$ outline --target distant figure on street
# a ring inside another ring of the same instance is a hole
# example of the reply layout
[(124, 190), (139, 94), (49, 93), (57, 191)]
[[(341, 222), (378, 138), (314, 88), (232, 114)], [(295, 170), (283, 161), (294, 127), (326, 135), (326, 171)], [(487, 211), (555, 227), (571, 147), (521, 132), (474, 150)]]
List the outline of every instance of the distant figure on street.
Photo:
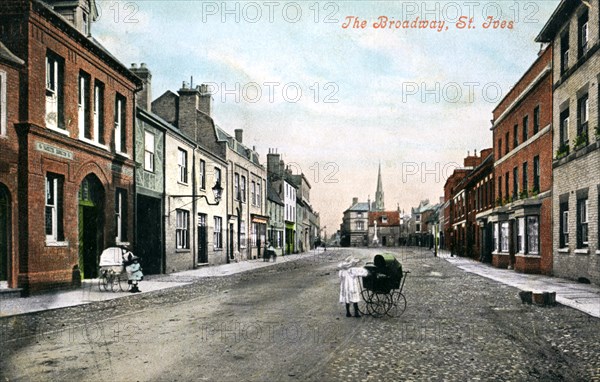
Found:
[(355, 267), (360, 261), (359, 259), (348, 257), (345, 261), (338, 264), (340, 283), (340, 291), (339, 302), (346, 305), (346, 316), (351, 318), (350, 307), (350, 303), (352, 303), (354, 308), (354, 317), (361, 317), (358, 308), (358, 303), (361, 299), (360, 292), (359, 277), (368, 276), (368, 271), (364, 268)]
[(264, 260), (266, 262), (270, 261), (271, 257), (273, 260), (273, 262), (276, 262), (276, 259), (277, 255), (275, 249), (270, 242), (267, 242), (267, 248), (266, 246)]

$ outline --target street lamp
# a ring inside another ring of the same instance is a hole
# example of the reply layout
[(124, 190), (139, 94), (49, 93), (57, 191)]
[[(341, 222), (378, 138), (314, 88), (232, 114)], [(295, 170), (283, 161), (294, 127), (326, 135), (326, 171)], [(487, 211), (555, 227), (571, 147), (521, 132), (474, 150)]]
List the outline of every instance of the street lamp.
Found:
[(221, 199), (222, 195), (223, 188), (221, 186), (219, 181), (217, 181), (213, 187), (212, 189), (215, 201), (214, 203), (209, 202), (209, 201), (206, 195), (199, 195), (198, 197), (200, 198), (204, 198), (207, 204), (210, 205), (214, 206), (219, 204)]

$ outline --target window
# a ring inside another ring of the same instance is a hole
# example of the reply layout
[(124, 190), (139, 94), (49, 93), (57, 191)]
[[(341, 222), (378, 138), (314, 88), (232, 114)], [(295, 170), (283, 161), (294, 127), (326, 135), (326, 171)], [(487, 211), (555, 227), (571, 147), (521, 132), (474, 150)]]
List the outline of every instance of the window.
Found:
[(528, 124), (529, 120), (529, 116), (528, 115), (523, 118), (523, 142), (524, 142), (528, 139), (529, 135), (528, 137), (529, 130), (528, 132), (529, 127)]
[(518, 124), (515, 124), (513, 128), (513, 148), (515, 148), (517, 147), (519, 143), (518, 138)]
[(93, 129), (93, 138), (95, 142), (102, 144), (105, 142), (104, 137), (104, 85), (99, 81), (95, 81), (94, 90)]
[(53, 242), (61, 241), (64, 239), (63, 230), (63, 210), (62, 206), (63, 202), (63, 176), (48, 173), (46, 177), (45, 219), (45, 227), (46, 241)]
[(7, 136), (7, 97), (6, 90), (7, 92), (6, 76), (6, 72), (0, 70), (0, 136)]
[(563, 74), (567, 71), (569, 62), (569, 33), (568, 28), (561, 36), (561, 57), (560, 55), (561, 61), (560, 65), (561, 70), (561, 74)]
[(560, 113), (560, 144), (563, 145), (568, 145), (569, 139), (569, 109), (567, 108)]
[(581, 137), (584, 133), (587, 139), (588, 129), (589, 105), (589, 97), (587, 93), (582, 96), (582, 97), (578, 99), (578, 114), (577, 135)]
[(513, 190), (512, 195), (513, 199), (517, 199), (519, 196), (519, 180), (518, 167), (514, 167), (513, 170)]
[(417, 223), (416, 222), (416, 226), (415, 231), (417, 232), (421, 232), (421, 224)]
[(526, 162), (524, 162), (522, 166), (522, 188), (523, 192), (527, 193), (529, 189), (528, 180), (528, 163)]
[(205, 188), (206, 190), (206, 163), (204, 160), (200, 160), (199, 167), (199, 174), (200, 180), (199, 178), (200, 189), (204, 190)]
[[(241, 178), (241, 192), (242, 202), (246, 202), (246, 177), (242, 175)], [(287, 188), (287, 185), (286, 186)]]
[(234, 176), (234, 196), (235, 200), (240, 200), (241, 196), (239, 193), (240, 192), (239, 185), (240, 187), (239, 181), (240, 183), (240, 177), (238, 173), (235, 173)]
[(526, 252), (525, 247), (525, 218), (521, 217), (523, 218), (519, 218), (516, 220), (517, 228), (517, 252), (520, 253), (524, 253)]
[(364, 230), (364, 222), (362, 221), (357, 221), (356, 224), (356, 229), (359, 230)]
[(214, 170), (214, 176), (215, 184), (221, 184), (221, 169), (217, 167), (215, 167)]
[(116, 243), (127, 242), (127, 195), (126, 190), (117, 188), (115, 195), (115, 215)]
[(540, 106), (536, 106), (534, 110), (533, 130), (533, 133), (534, 135), (538, 133), (540, 129)]
[(588, 207), (589, 207), (587, 198), (583, 199), (578, 199), (577, 204), (578, 208), (577, 209), (577, 242), (578, 240), (577, 247), (582, 248), (587, 247), (589, 243), (588, 238)]
[(527, 216), (527, 253), (532, 254), (539, 254), (539, 220), (537, 216)]
[(498, 139), (498, 158), (501, 158), (502, 156), (502, 139), (500, 139), (502, 138)]
[(502, 180), (502, 176), (499, 176), (498, 179), (498, 197), (502, 202), (502, 187), (503, 185)]
[(540, 189), (540, 163), (539, 156), (535, 156), (533, 160), (533, 191), (537, 193), (539, 193)]
[(90, 79), (88, 74), (81, 72), (79, 76), (78, 89), (78, 119), (79, 137), (84, 138), (91, 139), (91, 135), (89, 115), (89, 106), (90, 100), (89, 85)]
[(126, 102), (125, 98), (121, 95), (117, 93), (115, 100), (114, 118), (115, 128), (114, 141), (115, 139), (115, 148), (116, 152), (121, 153), (126, 153), (126, 139), (127, 135), (126, 126)]
[(176, 249), (189, 249), (189, 211), (177, 209), (176, 212)]
[(59, 128), (64, 129), (64, 124), (63, 93), (63, 66), (64, 66), (62, 58), (49, 52), (46, 57), (46, 111), (45, 116), (46, 126), (49, 128)]
[(509, 222), (503, 222), (500, 227), (500, 242), (501, 252), (508, 252), (509, 250)]
[(246, 246), (246, 224), (245, 220), (241, 220), (240, 223), (239, 242), (239, 244), (241, 248), (245, 248)]
[(508, 154), (510, 150), (509, 145), (509, 132), (506, 132), (505, 137), (506, 146), (505, 149), (505, 154)]
[(499, 244), (499, 223), (494, 223), (493, 226), (493, 251), (495, 252), (499, 252), (500, 247)]
[(564, 248), (568, 246), (569, 242), (569, 211), (568, 202), (560, 203), (560, 228), (559, 226), (560, 233), (559, 242), (560, 248)]
[(144, 146), (145, 150), (144, 159), (144, 169), (147, 171), (154, 172), (154, 168), (155, 162), (154, 158), (155, 154), (155, 135), (149, 131), (144, 131)]
[(257, 193), (256, 191), (257, 197), (256, 195), (257, 202), (257, 206), (260, 207), (262, 206), (262, 189), (260, 181), (258, 182), (257, 183)]
[(588, 51), (589, 47), (589, 22), (588, 24), (589, 16), (587, 9), (578, 19), (578, 57), (580, 58)]
[(222, 218), (220, 217), (215, 216), (214, 219), (214, 227), (213, 240), (214, 248), (217, 249), (221, 249), (222, 247)]
[(180, 148), (178, 148), (178, 160), (179, 178), (178, 180), (179, 182), (187, 184), (188, 180), (188, 166), (187, 151), (184, 150)]
[(251, 201), (252, 205), (254, 205), (256, 204), (255, 200), (255, 196), (256, 190), (255, 191), (256, 185), (256, 184), (253, 180), (251, 183), (250, 193), (251, 191)]

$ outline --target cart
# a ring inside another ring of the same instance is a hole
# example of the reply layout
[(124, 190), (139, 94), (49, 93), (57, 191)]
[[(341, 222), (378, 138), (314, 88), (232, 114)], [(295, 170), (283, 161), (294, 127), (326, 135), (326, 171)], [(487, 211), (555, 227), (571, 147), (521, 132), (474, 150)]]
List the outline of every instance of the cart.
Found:
[(127, 275), (124, 264), (124, 259), (130, 252), (124, 248), (118, 247), (108, 247), (100, 254), (99, 271), (99, 275), (98, 286), (100, 291), (106, 291), (110, 290), (114, 292), (121, 291), (126, 292), (131, 288), (131, 284), (129, 284)]
[(398, 317), (403, 314), (406, 308), (407, 302), (403, 293), (403, 289), (407, 274), (411, 272), (401, 270), (402, 266), (392, 254), (379, 254), (374, 257), (374, 261), (366, 264), (365, 267), (369, 274), (362, 278), (361, 293), (363, 301), (359, 303), (359, 311), (363, 314), (367, 314), (377, 317), (381, 317), (385, 315), (392, 317)]

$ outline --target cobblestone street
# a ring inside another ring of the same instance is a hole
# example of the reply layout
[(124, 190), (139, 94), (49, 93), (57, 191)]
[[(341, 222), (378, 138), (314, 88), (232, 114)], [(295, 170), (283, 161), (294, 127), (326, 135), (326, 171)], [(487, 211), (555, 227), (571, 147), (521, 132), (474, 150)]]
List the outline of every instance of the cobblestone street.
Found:
[(428, 251), (415, 249), (393, 249), (405, 270), (411, 271), (404, 286), (408, 307), (400, 318), (346, 318), (343, 306), (338, 303), (337, 263), (350, 254), (369, 262), (378, 251), (370, 249), (330, 249), (326, 253), (308, 254), (300, 260), (219, 278), (206, 278), (189, 285), (80, 306), (0, 319), (3, 346), (0, 355), (1, 380), (152, 380), (273, 381), (313, 380), (318, 381), (383, 380), (494, 380), (517, 381), (557, 380), (576, 381), (600, 380), (600, 320), (565, 306), (545, 307), (521, 304), (517, 290), (459, 269)]

